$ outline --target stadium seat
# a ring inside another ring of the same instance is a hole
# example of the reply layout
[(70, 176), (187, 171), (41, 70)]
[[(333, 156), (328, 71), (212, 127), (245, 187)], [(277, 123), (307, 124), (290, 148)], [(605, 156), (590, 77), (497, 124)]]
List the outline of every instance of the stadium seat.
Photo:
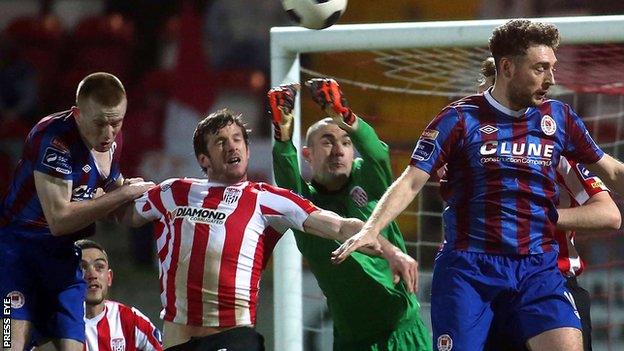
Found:
[(80, 21), (76, 26), (72, 34), (70, 48), (71, 56), (68, 60), (68, 68), (86, 73), (97, 71), (106, 71), (116, 75), (123, 81), (129, 76), (132, 65), (133, 56), (136, 42), (134, 25), (118, 13), (105, 15), (88, 17)]
[(44, 105), (51, 97), (47, 92), (51, 90), (44, 88), (52, 85), (56, 77), (61, 60), (61, 54), (64, 47), (65, 39), (65, 31), (57, 17), (53, 15), (45, 15), (43, 16), (25, 16), (14, 19), (5, 29), (3, 34), (7, 39), (19, 44), (19, 51), (18, 55), (24, 60), (29, 63), (36, 69), (39, 76), (39, 91), (40, 99)]

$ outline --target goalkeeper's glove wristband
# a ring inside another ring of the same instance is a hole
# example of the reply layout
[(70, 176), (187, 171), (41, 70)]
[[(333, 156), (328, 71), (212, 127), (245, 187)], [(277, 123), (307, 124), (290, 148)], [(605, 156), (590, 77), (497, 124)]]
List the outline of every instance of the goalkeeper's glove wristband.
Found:
[(267, 94), (269, 106), (269, 111), (274, 129), (274, 138), (279, 141), (286, 141), (291, 139), (292, 135), (294, 117), (293, 117), (292, 112), (297, 91), (296, 85), (283, 85), (271, 89)]

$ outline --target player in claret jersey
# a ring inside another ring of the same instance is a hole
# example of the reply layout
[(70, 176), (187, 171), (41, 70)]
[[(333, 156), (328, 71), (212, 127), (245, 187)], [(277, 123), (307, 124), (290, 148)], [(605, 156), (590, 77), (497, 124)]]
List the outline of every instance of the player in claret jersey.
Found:
[(247, 168), (249, 156), (248, 133), (240, 119), (227, 110), (221, 110), (210, 115), (198, 124), (193, 142), (197, 161), (209, 179), (171, 179), (150, 190), (122, 215), (126, 222), (137, 226), (150, 221), (156, 222), (157, 249), (160, 265), (162, 316), (164, 320), (164, 346), (173, 350), (214, 350), (243, 351), (264, 350), (263, 337), (254, 330), (260, 276), (276, 243), (288, 227), (332, 239), (345, 239), (360, 229), (363, 222), (355, 219), (344, 219), (331, 212), (319, 209), (292, 191), (261, 183), (255, 183), (247, 179)]
[[(11, 350), (22, 351), (29, 342), (31, 331), (35, 328), (42, 339), (52, 338), (60, 350), (82, 351), (84, 339), (84, 306), (85, 286), (79, 266), (80, 252), (73, 246), (76, 239), (93, 234), (94, 222), (105, 217), (120, 206), (138, 197), (153, 184), (143, 183), (141, 179), (122, 179), (119, 163), (122, 141), (120, 132), (127, 105), (125, 89), (119, 79), (109, 73), (99, 72), (87, 76), (77, 86), (76, 105), (69, 110), (45, 117), (32, 129), (26, 140), (22, 157), (18, 164), (8, 191), (0, 201), (0, 297), (10, 297), (12, 302), (11, 339)], [(94, 199), (96, 189), (103, 189), (106, 194)]]
[[(354, 249), (369, 242), (412, 201), (432, 173), (447, 163), (447, 181), (441, 187), (441, 193), (448, 205), (444, 210), (445, 241), (435, 263), (432, 287), (432, 318), (434, 350), (482, 350), (495, 314), (507, 314), (505, 329), (532, 350), (582, 351), (582, 339), (579, 319), (557, 267), (558, 246), (555, 237), (556, 221), (565, 224), (587, 215), (579, 207), (567, 209), (558, 214), (555, 206), (557, 202), (556, 170), (561, 156), (585, 165), (619, 193), (624, 192), (624, 166), (601, 150), (591, 138), (580, 119), (569, 106), (555, 100), (546, 100), (546, 93), (553, 84), (559, 33), (555, 26), (523, 20), (513, 20), (495, 29), (489, 45), (497, 67), (495, 87), (482, 94), (470, 96), (449, 105), (431, 122), (418, 141), (409, 166), (383, 197), (363, 230), (335, 251), (334, 258), (338, 263)], [(619, 215), (610, 227), (619, 228)]]
[[(561, 273), (566, 278), (566, 287), (572, 296), (581, 320), (584, 351), (591, 351), (591, 320), (590, 309), (591, 301), (589, 292), (578, 284), (576, 277), (580, 275), (584, 268), (584, 263), (575, 247), (575, 230), (600, 230), (607, 229), (616, 222), (619, 211), (601, 180), (590, 172), (582, 164), (577, 164), (562, 157), (557, 168), (557, 182), (560, 188), (558, 211), (560, 213), (571, 207), (583, 206), (584, 217), (573, 217), (574, 222), (566, 223), (559, 220), (557, 224), (558, 229), (555, 236), (559, 246), (558, 266)], [(488, 350), (524, 350), (523, 345), (514, 345), (509, 336), (504, 334), (497, 330), (498, 324), (504, 326), (507, 321), (501, 320), (495, 323), (491, 332)], [(479, 92), (484, 92), (494, 84), (496, 71), (493, 56), (483, 61), (481, 70), (482, 78), (479, 87)]]

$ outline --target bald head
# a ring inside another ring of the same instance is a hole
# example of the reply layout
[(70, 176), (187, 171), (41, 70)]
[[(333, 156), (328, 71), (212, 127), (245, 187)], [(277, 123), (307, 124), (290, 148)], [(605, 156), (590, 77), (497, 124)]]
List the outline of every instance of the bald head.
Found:
[(311, 125), (307, 130), (306, 135), (306, 145), (310, 145), (313, 139), (312, 140), (313, 135), (326, 125), (332, 124), (336, 124), (336, 123), (332, 118), (328, 117), (325, 118), (320, 120)]

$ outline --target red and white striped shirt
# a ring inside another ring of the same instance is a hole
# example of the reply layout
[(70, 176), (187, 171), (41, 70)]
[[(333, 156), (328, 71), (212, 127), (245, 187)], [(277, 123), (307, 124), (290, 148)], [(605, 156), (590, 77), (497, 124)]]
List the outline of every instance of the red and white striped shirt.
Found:
[[(583, 166), (562, 156), (557, 169), (557, 181), (560, 186), (560, 191), (558, 207), (563, 208), (576, 207), (583, 204), (596, 194), (608, 190), (601, 180), (590, 172)], [(577, 276), (581, 274), (584, 268), (585, 264), (579, 255), (574, 245), (575, 232), (571, 231), (567, 232), (558, 230), (555, 237), (559, 245), (558, 268), (564, 276)]]
[(156, 221), (155, 232), (159, 261), (162, 310), (161, 316), (164, 320), (186, 325), (217, 327), (227, 327), (245, 325), (255, 325), (257, 299), (261, 274), (277, 241), (287, 228), (302, 230), (304, 221), (317, 209), (311, 202), (288, 190), (261, 183), (246, 182), (230, 185), (213, 183), (208, 180), (185, 178), (167, 180), (149, 191), (141, 198), (136, 201), (136, 210), (145, 218)]
[(136, 309), (114, 301), (106, 300), (104, 311), (90, 320), (85, 317), (86, 333), (86, 341), (84, 345), (85, 351), (162, 351), (160, 331), (153, 325), (149, 319)]

